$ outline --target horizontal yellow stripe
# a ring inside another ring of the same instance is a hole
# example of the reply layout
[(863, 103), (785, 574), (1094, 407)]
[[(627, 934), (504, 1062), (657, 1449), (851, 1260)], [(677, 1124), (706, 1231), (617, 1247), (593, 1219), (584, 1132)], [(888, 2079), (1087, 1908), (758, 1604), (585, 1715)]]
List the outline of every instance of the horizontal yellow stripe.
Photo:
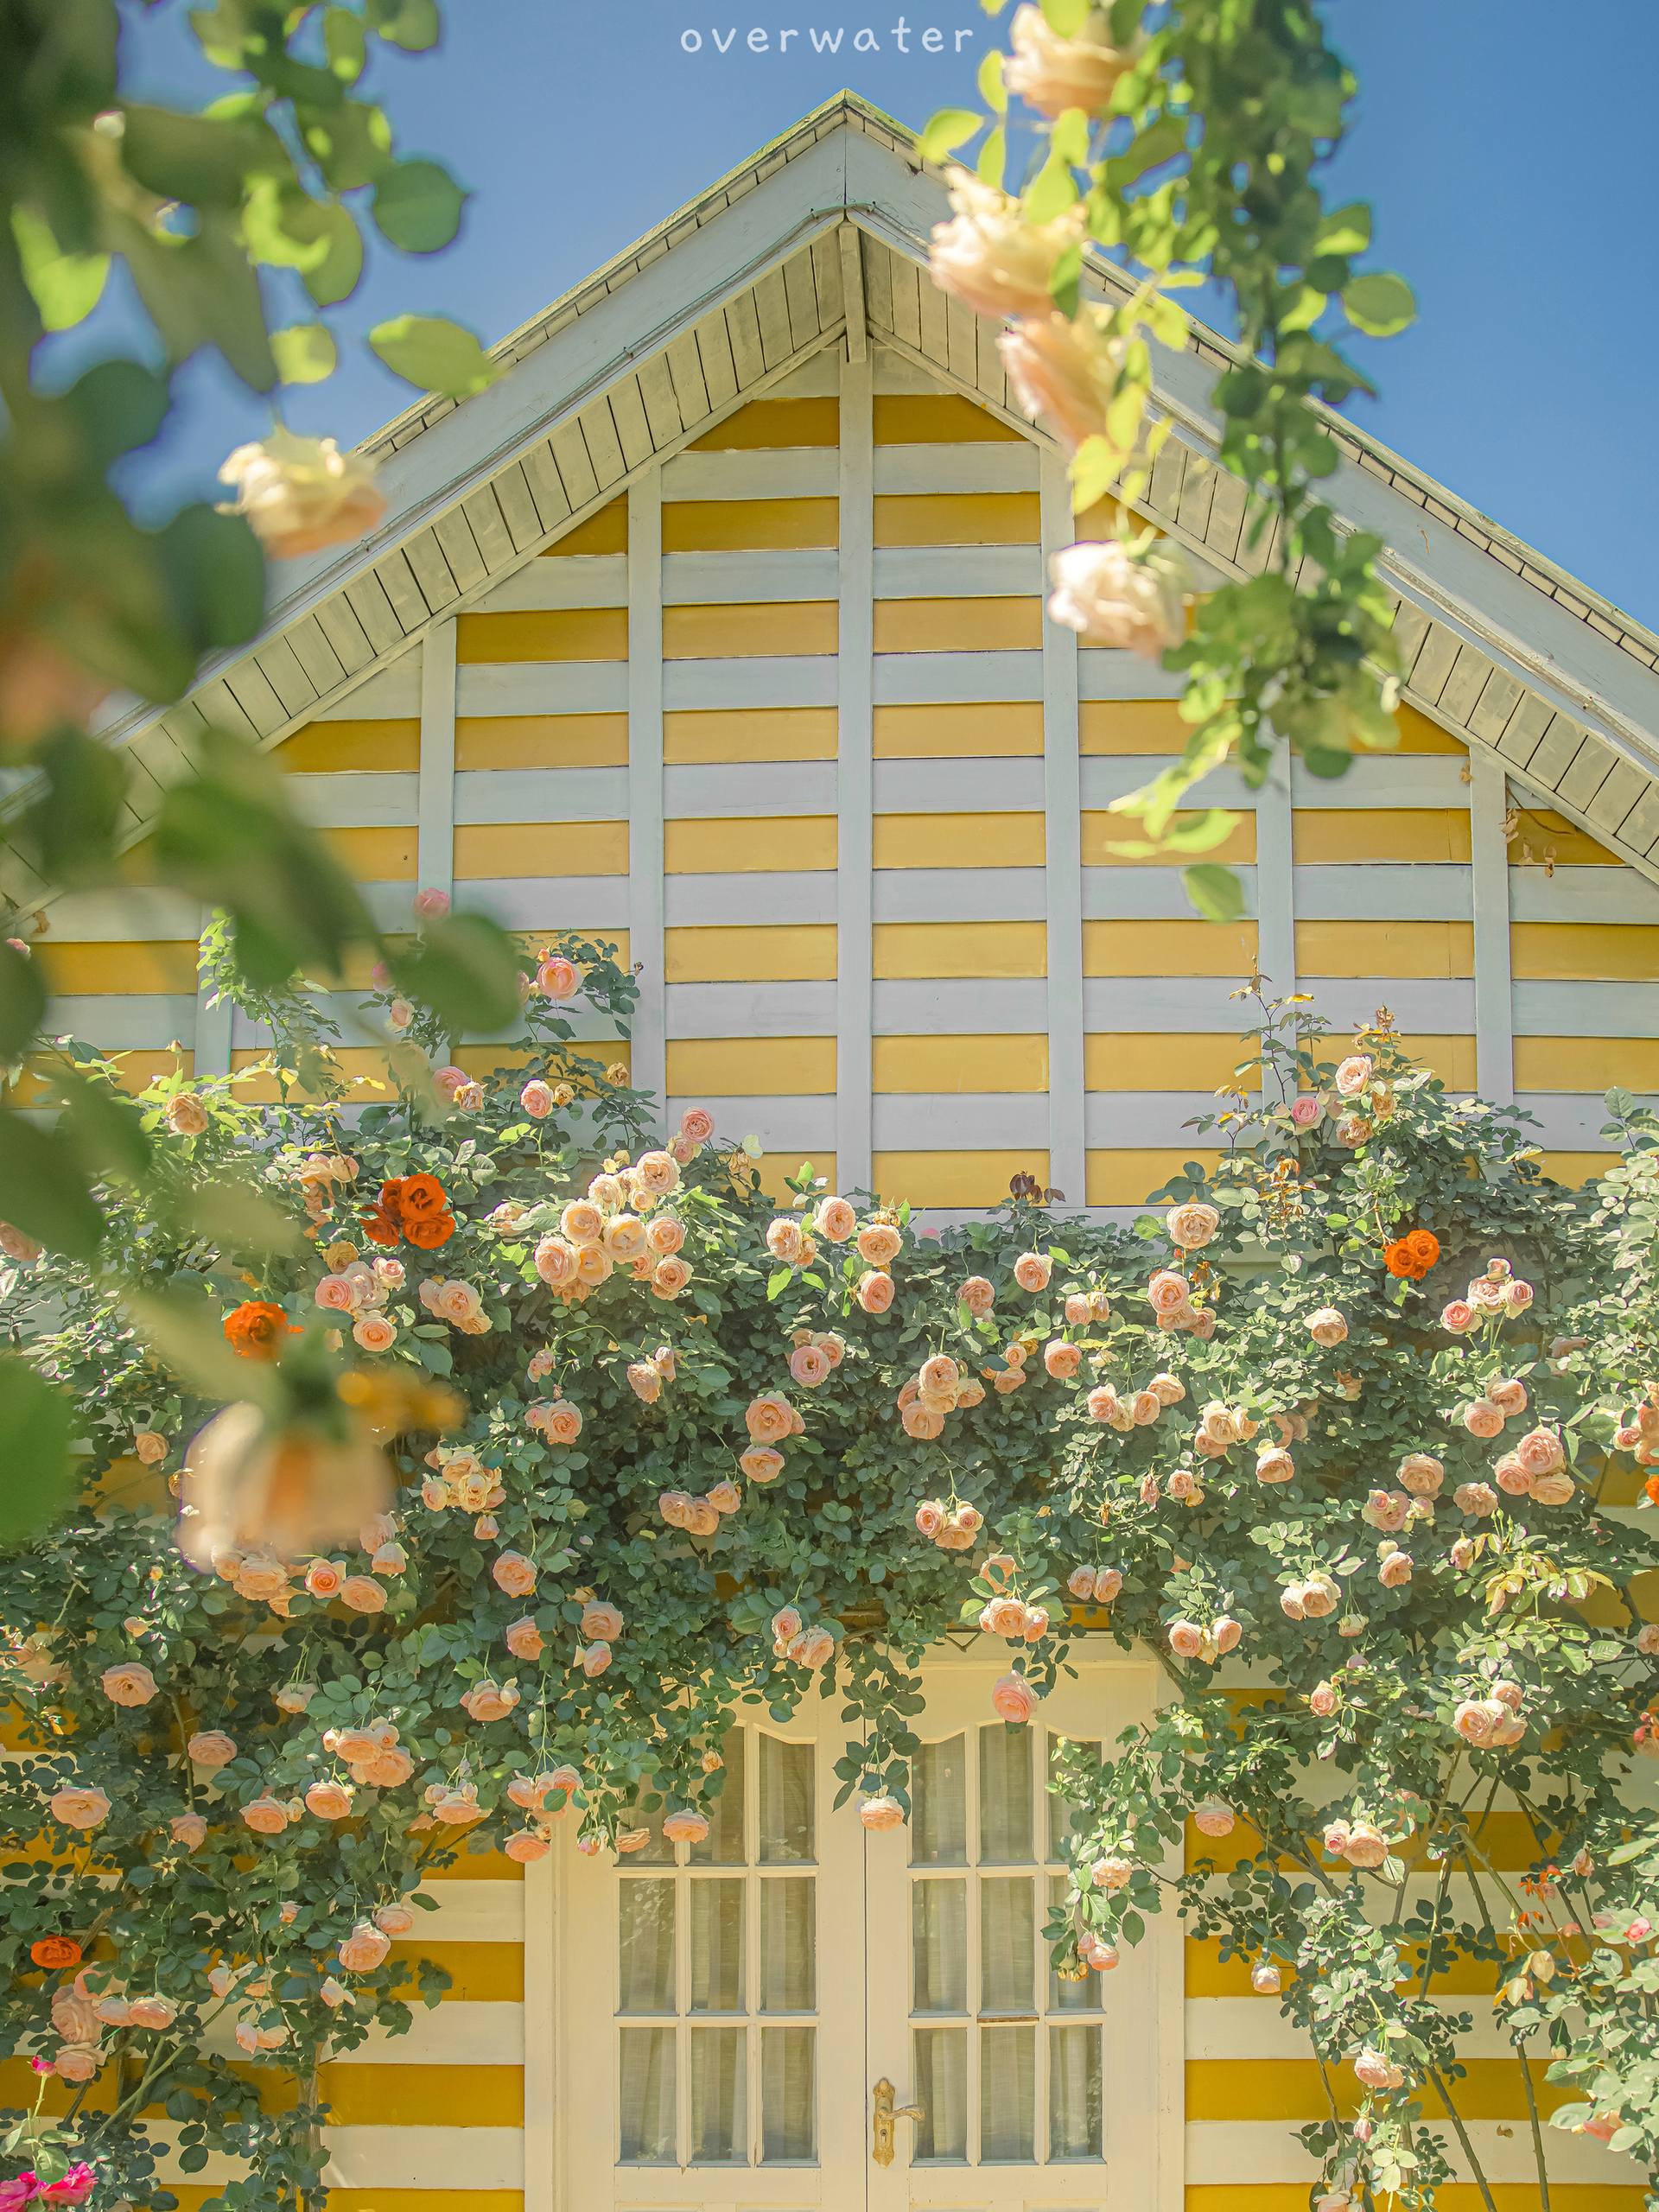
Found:
[[(397, 1094), (385, 1053), (374, 1047), (353, 1047), (335, 1050), (333, 1061), (346, 1086), (346, 1096), (358, 1105), (388, 1103)], [(276, 1103), (283, 1096), (283, 1087), (273, 1075), (265, 1075), (237, 1083), (234, 1097), (245, 1103)], [(242, 1071), (259, 1065), (269, 1057), (264, 1051), (238, 1047), (232, 1054), (232, 1071)], [(289, 1095), (312, 1096), (302, 1084), (289, 1085)]]
[(912, 443), (1019, 442), (1022, 435), (961, 396), (941, 394), (876, 394), (874, 402), (874, 435), (875, 444)]
[(1040, 756), (1044, 750), (1042, 708), (1039, 702), (877, 707), (874, 715), (874, 753), (876, 758), (928, 758)]
[(834, 760), (837, 753), (837, 715), (834, 707), (711, 711), (670, 711), (664, 715), (664, 761), (671, 765), (785, 760)]
[(414, 772), (419, 769), (420, 721), (414, 718), (322, 721), (308, 725), (283, 741), (276, 753), (279, 764), (285, 771), (297, 772)]
[(626, 607), (531, 610), (463, 613), (457, 619), (456, 658), (463, 664), (518, 662), (612, 662), (626, 660), (628, 647), (628, 616)]
[(1090, 976), (1147, 977), (1160, 976), (1218, 976), (1247, 979), (1256, 971), (1257, 928), (1254, 923), (1223, 925), (1196, 918), (1190, 921), (1163, 920), (1150, 927), (1140, 921), (1096, 921), (1084, 924), (1084, 973)]
[[(1112, 849), (1117, 845), (1149, 842), (1140, 821), (1105, 810), (1085, 810), (1082, 816), (1082, 856), (1084, 866), (1169, 866), (1184, 864), (1192, 856), (1163, 850), (1144, 859), (1136, 859)], [(1205, 861), (1246, 866), (1255, 860), (1255, 824), (1253, 812), (1240, 813), (1235, 826), (1222, 843), (1200, 856)], [(1176, 826), (1195, 818), (1191, 812), (1179, 812), (1173, 819)]]
[(791, 925), (788, 926), (678, 927), (664, 931), (664, 976), (669, 983), (836, 979), (837, 933), (834, 925)]
[(748, 604), (674, 606), (663, 609), (664, 659), (807, 656), (833, 656), (837, 650), (838, 607), (833, 601)]
[(1553, 1179), (1564, 1185), (1575, 1186), (1595, 1179), (1606, 1173), (1615, 1162), (1617, 1154), (1611, 1150), (1602, 1151), (1544, 1151), (1540, 1156), (1544, 1171)]
[(1086, 756), (1179, 755), (1192, 733), (1192, 726), (1181, 720), (1175, 702), (1162, 700), (1084, 701), (1079, 707), (1079, 751)]
[[(525, 1068), (533, 1058), (539, 1072), (544, 1058), (556, 1077), (561, 1071), (575, 1080), (601, 1074), (614, 1065), (631, 1068), (631, 1046), (626, 1039), (589, 1039), (552, 1047), (550, 1054), (499, 1044), (461, 1046), (454, 1053), (454, 1064), (480, 1080)], [(459, 1861), (445, 1878), (474, 1878), (476, 1871), (470, 1859)]]
[(1510, 928), (1512, 969), (1516, 979), (1648, 981), (1659, 975), (1659, 935), (1650, 925), (1624, 925), (1515, 922)]
[(1048, 1086), (1048, 1040), (1046, 1035), (944, 1034), (933, 1036), (885, 1036), (872, 1039), (873, 1090), (880, 1095), (920, 1094), (1042, 1093)]
[(1046, 1185), (1050, 1173), (1047, 1150), (1023, 1151), (888, 1152), (874, 1154), (871, 1174), (878, 1192), (893, 1204), (906, 1198), (915, 1206), (995, 1207), (1008, 1199), (1011, 1179), (1030, 1173)]
[(416, 872), (417, 832), (413, 824), (397, 828), (334, 828), (322, 830), (322, 839), (340, 865), (359, 883), (414, 880)]
[(159, 869), (155, 837), (151, 836), (144, 838), (119, 856), (117, 865), (120, 880), (133, 886), (153, 887), (162, 880)]
[(35, 941), (35, 961), (48, 991), (59, 995), (128, 993), (194, 995), (197, 986), (197, 943), (194, 940), (151, 943), (59, 943), (48, 937)]
[(1194, 1144), (1179, 1147), (1089, 1149), (1086, 1159), (1086, 1204), (1130, 1206), (1144, 1204), (1148, 1192), (1162, 1185), (1190, 1159), (1212, 1171), (1221, 1154), (1212, 1147)]
[(812, 397), (756, 400), (749, 403), (691, 443), (690, 451), (746, 450), (813, 446), (833, 447), (838, 443), (839, 405), (832, 395)]
[(1510, 865), (1539, 865), (1548, 861), (1560, 863), (1617, 866), (1624, 865), (1615, 855), (1565, 817), (1550, 810), (1526, 809), (1520, 813), (1516, 834), (1508, 845)]
[(1371, 861), (1468, 861), (1471, 855), (1468, 814), (1444, 810), (1296, 809), (1294, 817), (1294, 855), (1300, 864), (1348, 864)]
[(883, 495), (874, 500), (874, 542), (877, 547), (900, 548), (939, 545), (1035, 545), (1040, 541), (1039, 499), (1035, 492), (995, 494)]
[[(1472, 1035), (1410, 1035), (1396, 1033), (1396, 1041), (1409, 1058), (1432, 1071), (1452, 1090), (1470, 1090), (1476, 1087), (1476, 1044)], [(1310, 1040), (1317, 1058), (1338, 1062), (1352, 1050), (1352, 1039), (1347, 1033)]]
[[(1329, 2111), (1318, 2063), (1311, 2056), (1305, 2061), (1285, 2058), (1191, 2061), (1185, 2067), (1185, 2118), (1187, 2121), (1308, 2120), (1325, 2117)], [(1470, 2059), (1453, 2094), (1463, 2120), (1526, 2120), (1528, 2105), (1518, 2059)], [(1543, 2063), (1534, 2063), (1531, 2071), (1540, 2110), (1546, 2114), (1574, 2100), (1580, 2093), (1569, 2087), (1545, 2082)], [(1329, 2084), (1340, 2111), (1347, 2115), (1357, 2111), (1363, 2093), (1349, 2068), (1332, 2068)], [(1443, 2108), (1431, 2086), (1423, 2086), (1423, 2107), (1430, 2118), (1440, 2117)]]
[[(1090, 1090), (1107, 1092), (1147, 1090), (1211, 1090), (1238, 1081), (1236, 1071), (1248, 1048), (1238, 1039), (1224, 1035), (1143, 1033), (1089, 1035), (1084, 1039), (1085, 1085)], [(1259, 1073), (1253, 1071), (1247, 1079), (1251, 1090), (1259, 1089)]]
[(429, 1960), (451, 1976), (451, 1986), (444, 1993), (447, 2001), (489, 2002), (522, 2002), (524, 1995), (524, 1946), (515, 1942), (448, 1943), (436, 1941), (419, 1943), (393, 1942), (391, 1957), (408, 1969), (408, 1982), (399, 1985), (399, 1994), (416, 1993), (416, 1968), (420, 1959)]
[[(797, 1037), (761, 1039), (671, 1039), (667, 1046), (667, 1090), (682, 1098), (742, 1098), (747, 1096), (830, 1095), (836, 1089), (836, 1039), (831, 1037)], [(743, 1131), (721, 1131), (721, 1137), (741, 1136)]]
[(766, 872), (795, 873), (835, 870), (836, 864), (838, 824), (835, 816), (792, 817), (678, 819), (664, 824), (665, 872), (670, 874)]
[(1395, 720), (1399, 736), (1398, 753), (1402, 755), (1465, 755), (1468, 748), (1413, 707), (1403, 703), (1396, 711)]
[(1297, 973), (1303, 977), (1465, 978), (1474, 975), (1473, 925), (1470, 923), (1334, 920), (1297, 923), (1295, 931)]
[(794, 1195), (788, 1186), (791, 1179), (797, 1179), (803, 1166), (810, 1164), (814, 1178), (822, 1179), (831, 1191), (836, 1185), (836, 1155), (832, 1152), (793, 1152), (765, 1153), (754, 1162), (756, 1186), (774, 1202), (783, 1203)]
[[(1236, 2183), (1222, 2185), (1187, 2185), (1185, 2193), (1185, 2212), (1307, 2212), (1309, 2190), (1302, 2183), (1259, 2184)], [(1641, 2189), (1607, 2184), (1564, 2184), (1553, 2180), (1550, 2184), (1551, 2212), (1641, 2212), (1646, 2193)], [(1540, 2195), (1535, 2184), (1506, 2184), (1491, 2183), (1491, 2212), (1540, 2212)], [(1436, 2188), (1436, 2212), (1490, 2212), (1477, 2184), (1452, 2183)], [(330, 2191), (330, 2212), (335, 2212), (341, 2192)], [(394, 2196), (387, 2212), (401, 2212)]]
[(839, 506), (836, 499), (794, 499), (664, 502), (663, 509), (663, 544), (667, 553), (750, 550), (785, 550), (836, 547), (838, 541)]
[(326, 2063), (319, 2069), (320, 2091), (333, 2126), (518, 2127), (524, 2122), (524, 2070), (522, 2066), (468, 2065), (462, 2070), (453, 2066)]
[(543, 876), (609, 876), (627, 874), (629, 829), (626, 821), (573, 823), (511, 823), (459, 826), (454, 831), (454, 874), (458, 881)]
[(628, 542), (627, 499), (625, 493), (555, 543), (543, 557), (572, 555), (595, 556), (626, 551)]
[(1034, 597), (920, 599), (876, 601), (874, 609), (874, 647), (877, 653), (963, 652), (999, 650), (1037, 650), (1042, 643), (1042, 601)]
[(440, 1876), (440, 1879), (504, 1883), (522, 1886), (525, 1878), (524, 1867), (508, 1859), (500, 1850), (493, 1849), (482, 1852), (464, 1851)]
[(913, 979), (1043, 976), (1046, 971), (1046, 925), (1039, 922), (1013, 923), (938, 923), (877, 924), (874, 930), (874, 976), (878, 979)]
[[(986, 868), (1044, 866), (1046, 824), (1042, 812), (998, 814), (877, 815), (874, 820), (874, 863), (876, 869)], [(1033, 795), (1040, 804), (1040, 786)]]
[(465, 771), (526, 768), (626, 766), (628, 755), (628, 721), (625, 713), (458, 718), (456, 724), (456, 769)]
[(1516, 1037), (1514, 1040), (1515, 1086), (1521, 1091), (1599, 1093), (1618, 1084), (1639, 1092), (1659, 1090), (1659, 1039), (1649, 1038), (1626, 1039), (1563, 1037)]
[[(1486, 1814), (1478, 1822), (1478, 1835), (1482, 1850), (1496, 1868), (1510, 1872), (1525, 1871), (1546, 1855), (1533, 1823), (1522, 1812), (1496, 1811)], [(1185, 1827), (1185, 1864), (1189, 1870), (1203, 1863), (1224, 1869), (1252, 1864), (1257, 1855), (1254, 1838), (1244, 1827), (1236, 1827), (1228, 1838), (1212, 1840), (1203, 1837), (1190, 1821)], [(1402, 1845), (1399, 1854), (1405, 1865), (1433, 1873), (1433, 1865), (1427, 1859), (1427, 1839), (1421, 1832)], [(1255, 1703), (1276, 1701), (1281, 1693), (1254, 1691), (1239, 1694)], [(1287, 1859), (1283, 1862), (1287, 1869), (1294, 1863)]]

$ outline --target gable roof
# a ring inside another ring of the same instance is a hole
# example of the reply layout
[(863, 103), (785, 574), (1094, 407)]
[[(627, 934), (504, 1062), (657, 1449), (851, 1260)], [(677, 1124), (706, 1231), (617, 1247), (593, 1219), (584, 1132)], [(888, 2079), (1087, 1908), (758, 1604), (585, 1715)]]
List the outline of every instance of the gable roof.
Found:
[[(388, 512), (365, 541), (282, 568), (267, 628), (254, 646), (219, 658), (180, 705), (121, 713), (103, 733), (133, 764), (128, 841), (145, 834), (164, 785), (189, 772), (186, 741), (209, 721), (273, 746), (611, 500), (637, 475), (677, 452), (842, 337), (857, 357), (874, 338), (1045, 444), (1014, 402), (995, 345), (997, 326), (933, 289), (925, 273), (930, 230), (948, 208), (941, 174), (919, 162), (912, 134), (863, 101), (842, 92), (493, 348), (505, 373), (471, 400), (421, 400), (365, 442), (379, 457)], [(1381, 536), (1411, 703), (1656, 881), (1659, 875), (1659, 639), (1344, 419), (1327, 419), (1344, 458), (1325, 493), (1343, 519)], [(1233, 576), (1265, 564), (1266, 546), (1241, 552), (1243, 486), (1214, 465), (1214, 378), (1239, 356), (1223, 338), (1199, 327), (1181, 351), (1153, 346), (1155, 402), (1173, 424), (1142, 507), (1213, 570)], [(50, 893), (14, 853), (1, 865), (0, 888), (20, 907)], [(1101, 261), (1092, 276), (1103, 296), (1125, 289), (1120, 272)]]

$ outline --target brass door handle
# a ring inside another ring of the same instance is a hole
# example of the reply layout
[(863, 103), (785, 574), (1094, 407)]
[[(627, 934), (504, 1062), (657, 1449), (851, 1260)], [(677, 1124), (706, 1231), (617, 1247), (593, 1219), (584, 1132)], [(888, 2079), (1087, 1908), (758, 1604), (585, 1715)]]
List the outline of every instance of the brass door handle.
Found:
[(895, 2122), (901, 2119), (918, 2121), (925, 2117), (925, 2109), (918, 2105), (895, 2106), (896, 2093), (893, 2082), (884, 2077), (874, 2085), (872, 2094), (872, 2155), (876, 2164), (885, 2167), (892, 2164), (895, 2153)]

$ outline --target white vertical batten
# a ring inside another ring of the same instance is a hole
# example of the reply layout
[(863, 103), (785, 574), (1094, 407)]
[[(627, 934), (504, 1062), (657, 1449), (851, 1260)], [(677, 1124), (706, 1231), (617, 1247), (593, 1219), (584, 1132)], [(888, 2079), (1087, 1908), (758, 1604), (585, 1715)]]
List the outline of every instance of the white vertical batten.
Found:
[(848, 359), (855, 365), (867, 361), (868, 355), (868, 336), (861, 241), (857, 226), (850, 221), (842, 224), (836, 233), (842, 282)]
[(640, 997), (634, 1016), (632, 1052), (633, 1086), (664, 1098), (666, 1093), (666, 1008), (665, 1005), (662, 545), (662, 486), (660, 468), (652, 468), (628, 488), (628, 752), (630, 963), (639, 970)]
[[(208, 1005), (208, 987), (199, 969), (193, 1041), (193, 1070), (195, 1079), (229, 1074), (232, 1064), (233, 1008), (227, 999)], [(212, 909), (202, 910), (202, 933), (212, 918)]]
[(525, 1867), (524, 1888), (524, 2212), (555, 2212), (559, 2193), (557, 2166), (558, 2133), (557, 2033), (558, 1993), (563, 1987), (556, 1955), (556, 1859), (550, 1855)]
[(1482, 749), (1471, 749), (1470, 796), (1477, 1069), (1477, 1089), (1482, 1096), (1497, 1103), (1513, 1103), (1514, 1089), (1510, 876), (1505, 826), (1508, 802), (1505, 771), (1500, 758)]
[(435, 623), (419, 645), (421, 722), (417, 804), (417, 887), (452, 893), (454, 884), (454, 861), (456, 694), (456, 622), (453, 617)]
[(837, 1040), (836, 1179), (842, 1190), (869, 1187), (872, 1175), (874, 573), (872, 365), (866, 347), (864, 358), (841, 362), (839, 421), (839, 591), (837, 797)]
[[(1067, 1205), (1081, 1208), (1086, 1202), (1086, 1154), (1078, 641), (1077, 633), (1045, 615), (1042, 630), (1046, 883), (1050, 1184), (1063, 1192)], [(1065, 461), (1058, 453), (1044, 448), (1039, 464), (1039, 502), (1044, 590), (1049, 558), (1076, 537), (1070, 486)]]
[(1294, 850), (1293, 761), (1288, 747), (1281, 741), (1275, 747), (1268, 779), (1254, 795), (1255, 815), (1255, 875), (1258, 940), (1257, 965), (1270, 998), (1282, 1000), (1297, 989)]

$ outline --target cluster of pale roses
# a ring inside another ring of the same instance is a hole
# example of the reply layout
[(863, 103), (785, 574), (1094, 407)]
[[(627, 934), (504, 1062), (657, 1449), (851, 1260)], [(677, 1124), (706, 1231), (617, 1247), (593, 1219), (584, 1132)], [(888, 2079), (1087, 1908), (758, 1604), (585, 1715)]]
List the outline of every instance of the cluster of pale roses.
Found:
[[(670, 1147), (647, 1150), (632, 1165), (624, 1157), (612, 1160), (589, 1184), (586, 1198), (569, 1201), (560, 1211), (557, 1230), (542, 1236), (534, 1249), (533, 1262), (538, 1277), (564, 1302), (579, 1302), (592, 1294), (620, 1267), (664, 1302), (677, 1299), (691, 1279), (692, 1267), (681, 1255), (686, 1235), (685, 1224), (671, 1211), (658, 1211), (681, 1187), (681, 1152), (694, 1159), (712, 1122), (701, 1109), (691, 1109), (683, 1118), (680, 1135)], [(511, 1202), (492, 1218), (506, 1230), (517, 1226), (529, 1209)]]
[(916, 1374), (903, 1383), (895, 1400), (904, 1433), (916, 1441), (937, 1440), (944, 1434), (947, 1415), (958, 1408), (970, 1408), (983, 1402), (986, 1393), (978, 1377), (964, 1373), (957, 1360), (946, 1354), (938, 1353), (923, 1361)]
[(109, 2029), (162, 2033), (175, 2023), (179, 2008), (175, 2000), (156, 1992), (128, 1996), (101, 1974), (96, 1986), (85, 1969), (69, 1984), (60, 1984), (54, 1992), (50, 2005), (51, 2027), (61, 2042), (50, 2060), (50, 2070), (58, 2079), (75, 2086), (92, 2081), (105, 2060), (104, 2031)]
[(782, 1606), (771, 1620), (773, 1655), (813, 1671), (822, 1669), (835, 1655), (837, 1642), (832, 1631), (823, 1624), (805, 1625), (799, 1608), (791, 1604)]

